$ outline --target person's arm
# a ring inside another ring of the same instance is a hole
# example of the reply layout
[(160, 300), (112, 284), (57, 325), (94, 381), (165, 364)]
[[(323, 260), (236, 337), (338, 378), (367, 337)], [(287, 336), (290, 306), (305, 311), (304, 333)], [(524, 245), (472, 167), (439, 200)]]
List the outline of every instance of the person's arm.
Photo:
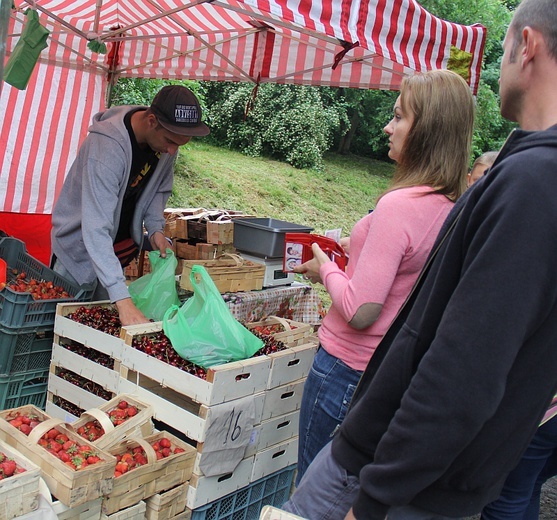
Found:
[(111, 301), (118, 301), (129, 297), (121, 264), (114, 251), (113, 242), (119, 215), (118, 210), (119, 200), (122, 195), (127, 179), (125, 153), (116, 141), (104, 136), (94, 135), (88, 137), (86, 149), (79, 152), (86, 154), (87, 159), (84, 163), (82, 174), (82, 197), (81, 220), (83, 241), (101, 285), (107, 289)]
[(366, 217), (370, 219), (369, 230), (357, 259), (353, 254), (350, 260), (353, 270), (351, 278), (333, 262), (323, 262), (320, 266), (319, 273), (335, 307), (353, 328), (360, 330), (371, 326), (379, 317), (384, 303), (390, 292), (401, 262), (406, 254), (409, 244), (409, 238), (406, 231), (407, 221), (410, 217), (405, 194), (401, 192), (392, 192), (380, 200), (373, 214)]
[[(315, 283), (322, 282), (320, 273), (321, 267), (328, 263), (333, 263), (317, 243), (312, 244), (313, 258), (307, 262), (295, 268), (293, 272), (301, 273), (308, 279)], [(382, 304), (369, 302), (363, 304), (358, 307), (353, 317), (347, 322), (354, 328), (360, 330), (368, 327), (374, 323), (378, 318), (382, 309)], [(341, 272), (335, 264), (329, 267), (340, 272)]]

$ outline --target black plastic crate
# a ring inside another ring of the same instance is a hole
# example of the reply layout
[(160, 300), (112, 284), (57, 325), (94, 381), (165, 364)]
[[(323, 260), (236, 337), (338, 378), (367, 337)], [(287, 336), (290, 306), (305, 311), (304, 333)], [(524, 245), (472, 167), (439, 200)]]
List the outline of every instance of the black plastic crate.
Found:
[(6, 261), (8, 269), (8, 283), (10, 279), (10, 273), (14, 270), (26, 273), (28, 279), (33, 278), (39, 280), (52, 281), (54, 285), (64, 288), (73, 297), (69, 298), (46, 300), (34, 300), (31, 294), (17, 292), (7, 287), (0, 291), (0, 326), (13, 329), (21, 327), (30, 328), (44, 328), (55, 323), (56, 304), (75, 301), (90, 301), (96, 285), (84, 285), (80, 286), (69, 281), (52, 270), (28, 254), (22, 241), (10, 237), (0, 239), (0, 257)]
[(0, 327), (0, 375), (5, 375), (31, 371), (44, 370), (49, 369), (52, 352), (52, 348), (54, 333), (52, 327), (45, 330), (11, 329), (7, 329)]
[(49, 370), (39, 370), (7, 375), (0, 375), (0, 410), (10, 409), (26, 405), (33, 405), (39, 408), (44, 409), (46, 401)]

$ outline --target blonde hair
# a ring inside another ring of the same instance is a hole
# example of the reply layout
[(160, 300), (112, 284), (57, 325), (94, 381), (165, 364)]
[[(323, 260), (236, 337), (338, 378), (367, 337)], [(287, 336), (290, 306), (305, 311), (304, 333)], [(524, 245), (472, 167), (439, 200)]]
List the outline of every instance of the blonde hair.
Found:
[(434, 70), (407, 77), (402, 82), (400, 95), (403, 112), (413, 113), (414, 120), (403, 145), (391, 186), (385, 193), (405, 187), (424, 185), (433, 187), (437, 193), (443, 194), (455, 202), (466, 190), (466, 185), (475, 113), (474, 100), (470, 88), (461, 76), (447, 70)]
[(487, 168), (491, 167), (495, 161), (499, 153), (495, 151), (488, 151), (479, 156), (474, 162), (470, 171), (472, 171), (478, 166), (484, 166)]

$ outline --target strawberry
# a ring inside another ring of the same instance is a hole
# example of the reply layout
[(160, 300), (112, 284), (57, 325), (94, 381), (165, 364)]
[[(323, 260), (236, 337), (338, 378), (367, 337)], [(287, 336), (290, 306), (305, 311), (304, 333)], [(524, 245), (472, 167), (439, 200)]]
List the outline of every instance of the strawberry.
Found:
[(0, 464), (0, 468), (2, 472), (5, 477), (9, 477), (13, 475), (15, 473), (16, 467), (17, 466), (15, 461), (10, 459), (6, 460)]

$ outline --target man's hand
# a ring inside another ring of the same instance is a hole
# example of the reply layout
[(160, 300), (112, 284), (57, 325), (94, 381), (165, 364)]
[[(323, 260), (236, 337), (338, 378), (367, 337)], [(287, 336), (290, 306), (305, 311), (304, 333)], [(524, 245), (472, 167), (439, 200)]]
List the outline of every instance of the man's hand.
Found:
[(352, 508), (351, 508), (345, 517), (345, 520), (356, 520), (356, 517), (354, 516)]
[(150, 238), (150, 242), (154, 250), (159, 250), (162, 258), (166, 258), (166, 250), (170, 245), (167, 239), (162, 232), (158, 231), (154, 233)]
[(120, 319), (122, 326), (132, 325), (137, 324), (147, 323), (150, 321), (144, 315), (134, 304), (131, 298), (126, 298), (121, 300), (120, 300), (115, 303), (118, 310)]

